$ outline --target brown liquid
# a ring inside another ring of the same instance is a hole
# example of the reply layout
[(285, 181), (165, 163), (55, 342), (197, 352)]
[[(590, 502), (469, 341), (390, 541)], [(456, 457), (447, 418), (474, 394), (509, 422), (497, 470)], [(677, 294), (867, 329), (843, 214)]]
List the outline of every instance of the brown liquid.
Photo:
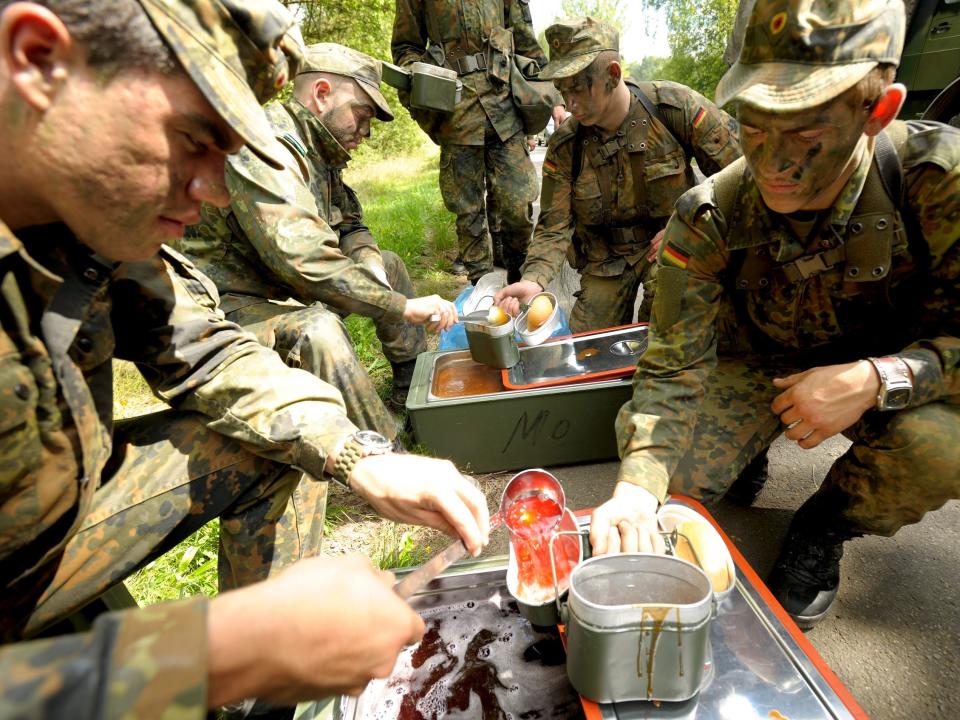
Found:
[(594, 356), (599, 355), (600, 352), (597, 348), (591, 347), (584, 349), (577, 353), (576, 358), (581, 361)]
[(653, 695), (654, 661), (657, 644), (660, 638), (667, 614), (671, 608), (667, 607), (642, 607), (642, 622), (648, 619), (652, 621), (652, 629), (640, 631), (640, 646), (637, 659), (638, 677), (643, 677), (644, 652), (644, 639), (649, 638), (649, 649), (646, 655), (647, 695), (649, 701)]
[(450, 398), (465, 397), (500, 392), (504, 390), (499, 369), (478, 363), (471, 360), (466, 360), (459, 362), (451, 362), (438, 370), (435, 375), (432, 388), (434, 396), (441, 398)]

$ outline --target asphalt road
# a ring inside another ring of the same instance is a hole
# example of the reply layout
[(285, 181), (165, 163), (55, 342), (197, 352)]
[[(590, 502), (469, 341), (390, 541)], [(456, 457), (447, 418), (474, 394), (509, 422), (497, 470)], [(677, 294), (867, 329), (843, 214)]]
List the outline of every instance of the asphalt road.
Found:
[[(960, 604), (960, 501), (950, 501), (944, 508), (928, 514), (920, 523), (906, 527), (891, 538), (865, 537), (846, 543), (840, 593), (828, 617), (808, 634), (808, 638), (870, 716), (876, 720), (960, 718)], [(783, 437), (772, 446), (770, 481), (752, 508), (745, 509), (723, 502), (710, 510), (758, 574), (765, 578), (778, 552), (792, 513), (819, 485), (834, 459), (845, 451), (849, 443), (836, 437), (815, 450), (804, 451)], [(563, 483), (570, 508), (593, 508), (609, 497), (616, 479), (616, 462), (554, 468)], [(575, 273), (567, 271), (556, 288), (569, 308), (571, 289), (577, 286)], [(532, 155), (539, 172), (545, 150), (539, 147)], [(494, 546), (489, 552), (503, 552), (506, 548)]]

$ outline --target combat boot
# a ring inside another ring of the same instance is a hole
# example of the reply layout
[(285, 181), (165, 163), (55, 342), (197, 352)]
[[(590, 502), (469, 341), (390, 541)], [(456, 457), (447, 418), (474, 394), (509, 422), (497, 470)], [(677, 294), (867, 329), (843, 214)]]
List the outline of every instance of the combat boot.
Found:
[(808, 630), (815, 626), (827, 613), (838, 593), (840, 578), (840, 566), (844, 542), (861, 534), (852, 531), (842, 514), (848, 498), (837, 491), (828, 491), (814, 494), (794, 515), (780, 554), (768, 581), (768, 587), (783, 607), (801, 629)]
[(451, 273), (455, 275), (466, 275), (467, 271), (464, 263), (462, 258), (462, 254), (458, 254), (452, 262), (451, 267)]
[(747, 507), (752, 505), (763, 489), (768, 479), (768, 448), (759, 453), (743, 470), (728, 490), (724, 497), (738, 506)]
[(406, 402), (416, 363), (416, 358), (410, 360), (401, 362), (390, 362), (393, 370), (393, 387), (388, 402), (390, 409), (397, 413), (405, 412), (406, 408)]

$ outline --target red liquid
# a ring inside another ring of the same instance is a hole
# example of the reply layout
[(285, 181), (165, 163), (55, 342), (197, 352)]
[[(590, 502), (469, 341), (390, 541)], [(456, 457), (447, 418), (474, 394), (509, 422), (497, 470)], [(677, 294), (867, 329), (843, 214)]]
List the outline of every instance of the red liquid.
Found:
[[(550, 555), (550, 541), (562, 516), (563, 508), (552, 497), (542, 494), (517, 500), (508, 510), (506, 522), (511, 532), (511, 539), (517, 563), (518, 574), (517, 592), (531, 601), (538, 597), (546, 590), (553, 589), (553, 578)], [(558, 586), (564, 588), (569, 575), (579, 558), (579, 538), (572, 536), (562, 536), (553, 542)], [(537, 600), (530, 604), (542, 604)]]

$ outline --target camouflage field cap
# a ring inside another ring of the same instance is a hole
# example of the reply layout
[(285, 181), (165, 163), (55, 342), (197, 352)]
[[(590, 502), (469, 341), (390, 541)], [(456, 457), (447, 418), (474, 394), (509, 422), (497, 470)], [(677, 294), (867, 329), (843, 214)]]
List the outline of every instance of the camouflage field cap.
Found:
[(603, 50), (619, 51), (619, 37), (616, 29), (592, 17), (577, 17), (553, 24), (544, 32), (549, 49), (549, 63), (540, 71), (539, 79), (550, 80), (573, 76), (589, 66)]
[(719, 107), (734, 99), (771, 112), (791, 112), (811, 108), (833, 99), (853, 86), (880, 63), (899, 64), (906, 31), (903, 0), (757, 0), (749, 21), (739, 59), (719, 82), (716, 92), (716, 102)]
[(276, 142), (261, 105), (278, 91), (289, 79), (302, 57), (302, 42), (292, 17), (277, 0), (139, 0), (155, 27), (174, 52), (178, 60), (205, 97), (221, 116), (243, 139), (256, 154), (272, 165), (282, 168), (283, 151)]
[(392, 121), (395, 117), (380, 89), (381, 75), (381, 63), (365, 54), (345, 46), (333, 43), (318, 43), (307, 46), (304, 62), (297, 73), (324, 72), (349, 77), (357, 81), (374, 103), (377, 109), (376, 117), (383, 121)]

